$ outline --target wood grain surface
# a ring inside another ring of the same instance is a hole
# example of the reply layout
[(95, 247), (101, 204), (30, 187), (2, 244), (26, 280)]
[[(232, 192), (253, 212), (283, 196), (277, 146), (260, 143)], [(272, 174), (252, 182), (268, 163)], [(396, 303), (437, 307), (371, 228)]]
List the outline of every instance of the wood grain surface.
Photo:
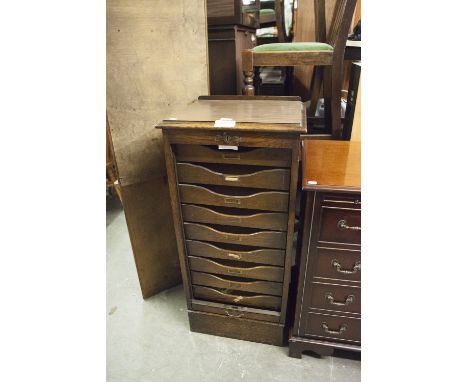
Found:
[[(302, 186), (304, 190), (318, 190), (323, 188), (340, 189), (359, 190), (361, 186), (361, 142), (320, 140), (307, 139), (303, 141), (303, 162), (302, 167), (303, 171)], [(308, 182), (317, 182), (315, 184)]]

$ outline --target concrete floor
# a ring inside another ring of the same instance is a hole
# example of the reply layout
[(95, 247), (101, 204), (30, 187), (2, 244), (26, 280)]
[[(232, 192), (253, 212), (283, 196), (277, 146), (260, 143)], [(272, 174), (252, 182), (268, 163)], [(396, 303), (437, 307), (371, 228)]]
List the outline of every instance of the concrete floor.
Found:
[(288, 348), (250, 342), (190, 332), (183, 289), (179, 286), (163, 292), (147, 300), (142, 299), (123, 211), (118, 201), (108, 197), (107, 204), (107, 382), (180, 381), (253, 381), (257, 382), (290, 381), (344, 381), (349, 382), (360, 381), (360, 363), (358, 359), (331, 357), (318, 358), (305, 353), (301, 359), (294, 359), (287, 356)]

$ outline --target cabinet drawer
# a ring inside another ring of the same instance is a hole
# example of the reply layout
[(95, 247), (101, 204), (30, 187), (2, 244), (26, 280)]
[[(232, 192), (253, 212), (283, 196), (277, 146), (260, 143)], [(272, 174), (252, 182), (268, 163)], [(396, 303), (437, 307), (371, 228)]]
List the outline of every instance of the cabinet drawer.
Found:
[(356, 342), (360, 342), (361, 338), (360, 331), (361, 333), (361, 322), (359, 318), (354, 318), (335, 315), (323, 314), (313, 312), (309, 312), (306, 317), (305, 334), (307, 336), (317, 337)]
[[(229, 232), (222, 231), (205, 225), (194, 223), (184, 223), (186, 237), (190, 239), (226, 243), (247, 245), (251, 246), (284, 249), (286, 245), (286, 232), (270, 231), (259, 231), (251, 233)], [(239, 231), (245, 231), (246, 229), (239, 228)]]
[(253, 295), (236, 293), (232, 291), (229, 291), (236, 294), (227, 293), (218, 289), (194, 285), (193, 288), (193, 293), (196, 298), (222, 302), (247, 306), (251, 306), (278, 310), (281, 306), (281, 297), (262, 295)]
[(209, 243), (191, 240), (186, 240), (188, 255), (193, 256), (215, 258), (227, 260), (232, 260), (257, 263), (264, 264), (268, 264), (280, 266), (284, 266), (284, 259), (285, 251), (281, 250), (271, 249), (240, 250), (237, 248), (243, 248), (233, 246), (221, 248)]
[(190, 162), (213, 163), (238, 164), (247, 164), (260, 166), (279, 167), (291, 167), (291, 153), (289, 149), (267, 148), (248, 148), (240, 147), (239, 151), (231, 150), (221, 150), (214, 146), (192, 145), (183, 145), (179, 144), (176, 148), (176, 159), (179, 161)]
[(250, 168), (245, 166), (233, 166), (221, 165), (203, 166), (199, 164), (187, 163), (177, 163), (177, 170), (179, 182), (185, 183), (206, 184), (239, 187), (246, 187), (277, 190), (289, 190), (290, 170), (286, 169), (261, 169)]
[(312, 287), (309, 304), (310, 309), (311, 308), (323, 309), (344, 312), (355, 313), (361, 313), (360, 287), (347, 286), (341, 285), (312, 282)]
[(359, 209), (345, 208), (341, 208), (326, 206), (322, 206), (321, 223), (319, 237), (319, 241), (349, 244), (361, 244), (361, 213)]
[(234, 280), (225, 276), (223, 277), (211, 274), (198, 272), (191, 272), (192, 280), (192, 284), (197, 285), (205, 286), (228, 289), (237, 291), (241, 291), (258, 293), (279, 296), (281, 296), (283, 284), (281, 283), (266, 281), (254, 281), (247, 279), (238, 279)]
[(262, 266), (245, 267), (222, 264), (212, 260), (189, 256), (190, 268), (192, 271), (196, 271), (224, 275), (242, 277), (270, 281), (282, 282), (284, 273), (283, 268), (271, 266), (261, 265)]
[(268, 212), (264, 212), (254, 213), (249, 210), (245, 210), (225, 208), (210, 208), (202, 206), (183, 204), (182, 207), (183, 221), (207, 223), (220, 225), (237, 226), (256, 228), (262, 228), (272, 230), (286, 231), (288, 217), (286, 213)]
[(288, 200), (289, 194), (286, 192), (272, 191), (248, 193), (243, 189), (231, 190), (227, 189), (217, 192), (207, 188), (199, 186), (186, 184), (179, 184), (181, 202), (208, 205), (261, 210), (266, 210), (280, 212), (288, 212)]
[(337, 249), (321, 247), (317, 247), (315, 253), (314, 276), (318, 277), (360, 282), (361, 278), (361, 252), (358, 250), (353, 250)]

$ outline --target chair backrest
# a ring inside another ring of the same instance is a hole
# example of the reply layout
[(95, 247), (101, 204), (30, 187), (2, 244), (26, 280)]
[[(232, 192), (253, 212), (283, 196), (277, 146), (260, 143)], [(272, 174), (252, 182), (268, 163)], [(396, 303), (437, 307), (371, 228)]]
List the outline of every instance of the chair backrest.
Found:
[(333, 46), (335, 51), (344, 51), (346, 41), (350, 28), (356, 4), (356, 0), (336, 0), (331, 23), (327, 31), (325, 12), (325, 0), (315, 0), (314, 8), (315, 18), (315, 24), (316, 40), (320, 42), (325, 42)]

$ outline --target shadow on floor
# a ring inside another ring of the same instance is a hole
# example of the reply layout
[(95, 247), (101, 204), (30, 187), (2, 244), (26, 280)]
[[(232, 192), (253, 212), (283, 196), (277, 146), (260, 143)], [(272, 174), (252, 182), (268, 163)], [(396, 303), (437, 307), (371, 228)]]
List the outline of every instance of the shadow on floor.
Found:
[(116, 192), (113, 192), (109, 194), (106, 194), (106, 228), (110, 225), (123, 209), (123, 207), (118, 197), (115, 193)]

